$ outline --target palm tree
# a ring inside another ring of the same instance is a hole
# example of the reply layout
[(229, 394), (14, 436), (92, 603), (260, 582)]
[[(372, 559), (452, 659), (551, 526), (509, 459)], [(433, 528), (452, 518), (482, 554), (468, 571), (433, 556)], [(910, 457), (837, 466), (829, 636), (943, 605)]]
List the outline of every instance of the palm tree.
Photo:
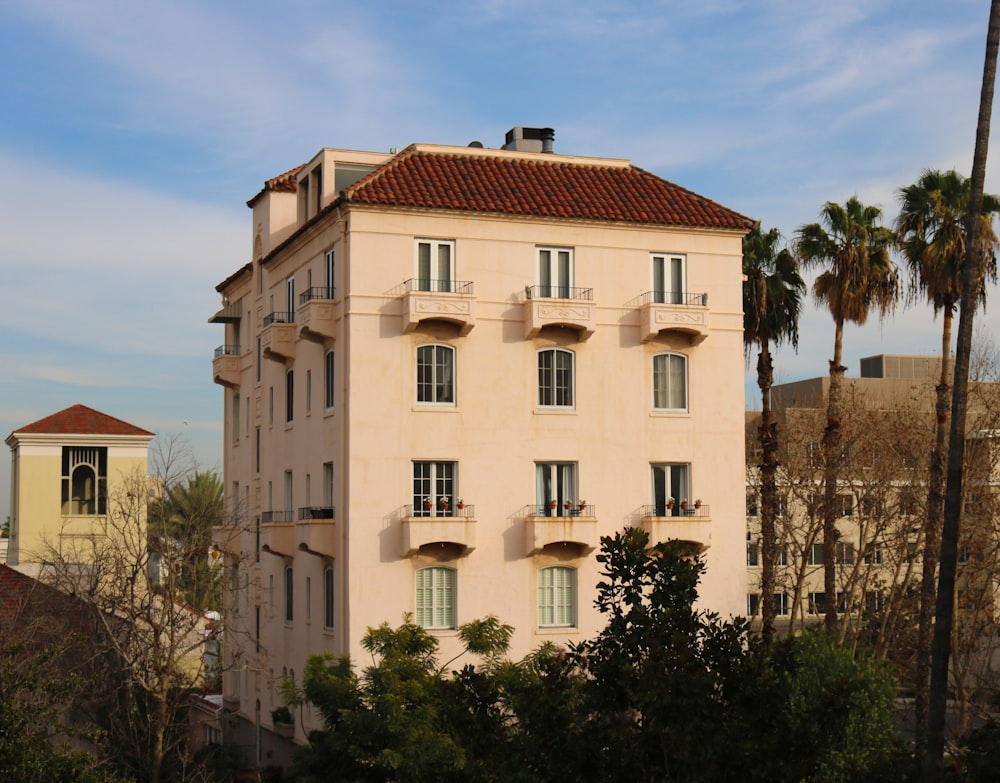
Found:
[(762, 412), (758, 434), (762, 456), (760, 468), (761, 502), (761, 546), (762, 568), (761, 592), (762, 634), (763, 641), (769, 644), (773, 638), (775, 615), (774, 595), (777, 542), (775, 523), (777, 512), (776, 472), (778, 465), (778, 427), (771, 410), (770, 391), (773, 381), (772, 343), (776, 346), (787, 340), (797, 350), (798, 338), (798, 321), (806, 286), (799, 273), (797, 260), (788, 249), (777, 250), (782, 235), (776, 227), (764, 233), (758, 223), (743, 239), (743, 255), (744, 349), (748, 361), (753, 347), (758, 347), (757, 380), (761, 392)]
[(968, 375), (975, 307), (983, 273), (978, 262), (982, 256), (976, 252), (979, 238), (978, 228), (984, 199), (984, 185), (1000, 36), (1000, 0), (992, 0), (990, 10), (966, 228), (966, 261), (964, 265), (959, 328), (957, 339), (944, 513), (942, 527), (939, 582), (936, 604), (928, 710), (927, 750), (925, 758), (925, 780), (929, 783), (943, 779), (944, 736), (950, 645), (953, 624), (959, 529), (963, 487), (964, 433), (967, 409)]
[(825, 605), (825, 626), (831, 633), (837, 629), (837, 614), (835, 558), (838, 477), (842, 457), (841, 410), (842, 380), (846, 369), (842, 364), (843, 327), (847, 321), (863, 326), (873, 308), (883, 315), (893, 307), (898, 297), (898, 278), (888, 250), (894, 240), (891, 230), (881, 225), (881, 209), (865, 205), (852, 196), (844, 205), (827, 201), (820, 213), (821, 222), (804, 225), (797, 232), (796, 252), (805, 268), (818, 267), (822, 268), (813, 285), (814, 299), (829, 309), (835, 324), (834, 354), (831, 362), (826, 424), (822, 445), (824, 465), (823, 545)]
[[(926, 298), (936, 314), (943, 314), (940, 379), (936, 389), (936, 438), (930, 461), (922, 566), (917, 657), (916, 716), (916, 739), (918, 755), (922, 755), (925, 741), (932, 623), (936, 588), (935, 580), (939, 554), (943, 507), (951, 385), (949, 381), (951, 339), (954, 314), (962, 295), (962, 275), (966, 252), (965, 225), (969, 209), (970, 181), (955, 171), (925, 170), (917, 182), (900, 190), (901, 211), (896, 222), (896, 238), (909, 269), (911, 301)], [(992, 228), (992, 216), (1000, 207), (997, 197), (985, 195), (979, 224), (979, 252), (985, 274), (994, 282), (997, 277), (996, 258), (997, 238)], [(972, 293), (974, 302), (985, 304), (986, 287), (980, 284), (980, 290)]]

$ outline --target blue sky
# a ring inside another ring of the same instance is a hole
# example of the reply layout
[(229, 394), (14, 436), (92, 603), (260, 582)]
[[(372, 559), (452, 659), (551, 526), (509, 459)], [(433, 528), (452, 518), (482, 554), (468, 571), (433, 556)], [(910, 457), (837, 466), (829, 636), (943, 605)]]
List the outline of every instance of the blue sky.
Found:
[[(211, 381), (211, 350), (222, 341), (222, 328), (205, 322), (220, 304), (214, 286), (250, 258), (249, 212), (245, 204), (267, 178), (308, 160), (322, 146), (379, 150), (420, 142), (498, 146), (512, 125), (554, 127), (556, 152), (623, 158), (791, 234), (815, 218), (822, 203), (855, 195), (895, 216), (897, 188), (913, 182), (925, 167), (970, 171), (988, 13), (988, 0), (841, 0), (837, 3), (768, 0), (556, 0), (260, 1), (200, 0), (5, 0), (0, 6), (0, 237), (0, 325), (0, 428), (3, 434), (74, 403), (83, 403), (160, 433), (187, 438), (204, 468), (221, 468), (222, 392)], [(939, 353), (938, 325), (925, 307), (913, 307), (844, 335), (848, 374), (857, 374), (859, 357), (881, 353)], [(812, 305), (803, 317), (799, 354), (782, 348), (776, 360), (778, 382), (823, 374), (832, 350), (832, 322)], [(980, 330), (996, 331), (996, 306), (978, 320)], [(9, 482), (0, 480), (0, 508), (7, 509)], [(994, 164), (986, 188), (1000, 192)], [(0, 475), (8, 472), (9, 451), (2, 449)]]

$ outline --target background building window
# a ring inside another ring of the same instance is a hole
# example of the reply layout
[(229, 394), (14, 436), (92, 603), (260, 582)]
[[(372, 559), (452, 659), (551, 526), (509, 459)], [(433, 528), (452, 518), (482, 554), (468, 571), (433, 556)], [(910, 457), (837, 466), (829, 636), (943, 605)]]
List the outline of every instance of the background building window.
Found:
[(455, 350), (451, 346), (441, 345), (424, 345), (417, 348), (417, 401), (421, 403), (454, 405), (455, 400), (454, 388), (455, 384)]
[(416, 618), (419, 625), (431, 629), (450, 629), (455, 627), (455, 593), (456, 575), (454, 569), (439, 567), (428, 567), (416, 572)]
[(665, 353), (653, 355), (653, 407), (657, 410), (687, 411), (687, 358), (684, 354)]
[(572, 627), (576, 625), (576, 569), (568, 567), (556, 566), (541, 569), (538, 573), (538, 623), (540, 627)]
[(542, 407), (574, 407), (574, 356), (572, 352), (562, 349), (547, 349), (538, 352), (538, 404)]

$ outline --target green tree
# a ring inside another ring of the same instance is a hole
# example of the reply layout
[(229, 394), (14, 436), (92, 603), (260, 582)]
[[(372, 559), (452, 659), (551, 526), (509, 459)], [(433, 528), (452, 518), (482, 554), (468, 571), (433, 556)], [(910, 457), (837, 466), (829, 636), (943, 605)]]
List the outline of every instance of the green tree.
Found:
[[(936, 438), (930, 461), (919, 611), (916, 695), (916, 737), (918, 754), (922, 755), (926, 732), (926, 707), (929, 683), (931, 636), (943, 510), (951, 384), (949, 376), (953, 317), (961, 298), (963, 269), (966, 253), (965, 225), (969, 211), (970, 181), (955, 171), (925, 170), (917, 182), (900, 190), (900, 213), (896, 222), (897, 241), (909, 270), (911, 300), (926, 298), (935, 315), (942, 314), (940, 379), (936, 389)], [(979, 225), (979, 254), (987, 277), (996, 282), (997, 272), (995, 256), (997, 239), (992, 227), (992, 216), (1000, 207), (997, 197), (985, 195)], [(972, 300), (985, 305), (986, 288), (982, 284)]]
[(761, 593), (762, 637), (766, 644), (773, 639), (775, 616), (775, 568), (778, 550), (775, 522), (778, 510), (776, 478), (779, 446), (778, 425), (770, 406), (770, 390), (773, 383), (773, 365), (771, 346), (787, 341), (797, 350), (798, 338), (798, 323), (805, 284), (799, 273), (797, 260), (787, 248), (778, 249), (781, 236), (777, 227), (764, 233), (759, 222), (743, 239), (743, 269), (744, 349), (748, 360), (752, 348), (758, 348), (757, 381), (761, 392), (762, 412), (758, 435), (762, 458), (760, 465), (761, 509), (761, 548), (762, 564)]
[(848, 322), (863, 325), (874, 308), (882, 315), (893, 307), (898, 297), (898, 279), (889, 251), (893, 241), (893, 232), (880, 224), (881, 210), (874, 206), (866, 206), (854, 196), (842, 205), (828, 201), (820, 212), (821, 222), (804, 225), (797, 232), (796, 252), (805, 268), (821, 268), (812, 287), (816, 302), (827, 306), (834, 320), (835, 332), (833, 357), (831, 361), (827, 408), (827, 419), (822, 445), (824, 468), (823, 527), (825, 619), (826, 628), (833, 633), (837, 625), (837, 594), (834, 550), (837, 537), (837, 487), (842, 451), (842, 391), (845, 368), (842, 363), (844, 325)]

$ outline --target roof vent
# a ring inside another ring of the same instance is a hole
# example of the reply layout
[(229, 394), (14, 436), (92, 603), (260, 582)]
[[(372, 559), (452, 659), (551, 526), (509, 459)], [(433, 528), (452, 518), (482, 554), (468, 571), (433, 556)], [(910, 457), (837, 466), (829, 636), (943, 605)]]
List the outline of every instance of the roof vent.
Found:
[(472, 140), (467, 146), (470, 148), (483, 148), (484, 145), (479, 140)]
[(507, 132), (502, 149), (514, 151), (553, 153), (554, 132), (553, 128), (532, 128), (517, 126)]

